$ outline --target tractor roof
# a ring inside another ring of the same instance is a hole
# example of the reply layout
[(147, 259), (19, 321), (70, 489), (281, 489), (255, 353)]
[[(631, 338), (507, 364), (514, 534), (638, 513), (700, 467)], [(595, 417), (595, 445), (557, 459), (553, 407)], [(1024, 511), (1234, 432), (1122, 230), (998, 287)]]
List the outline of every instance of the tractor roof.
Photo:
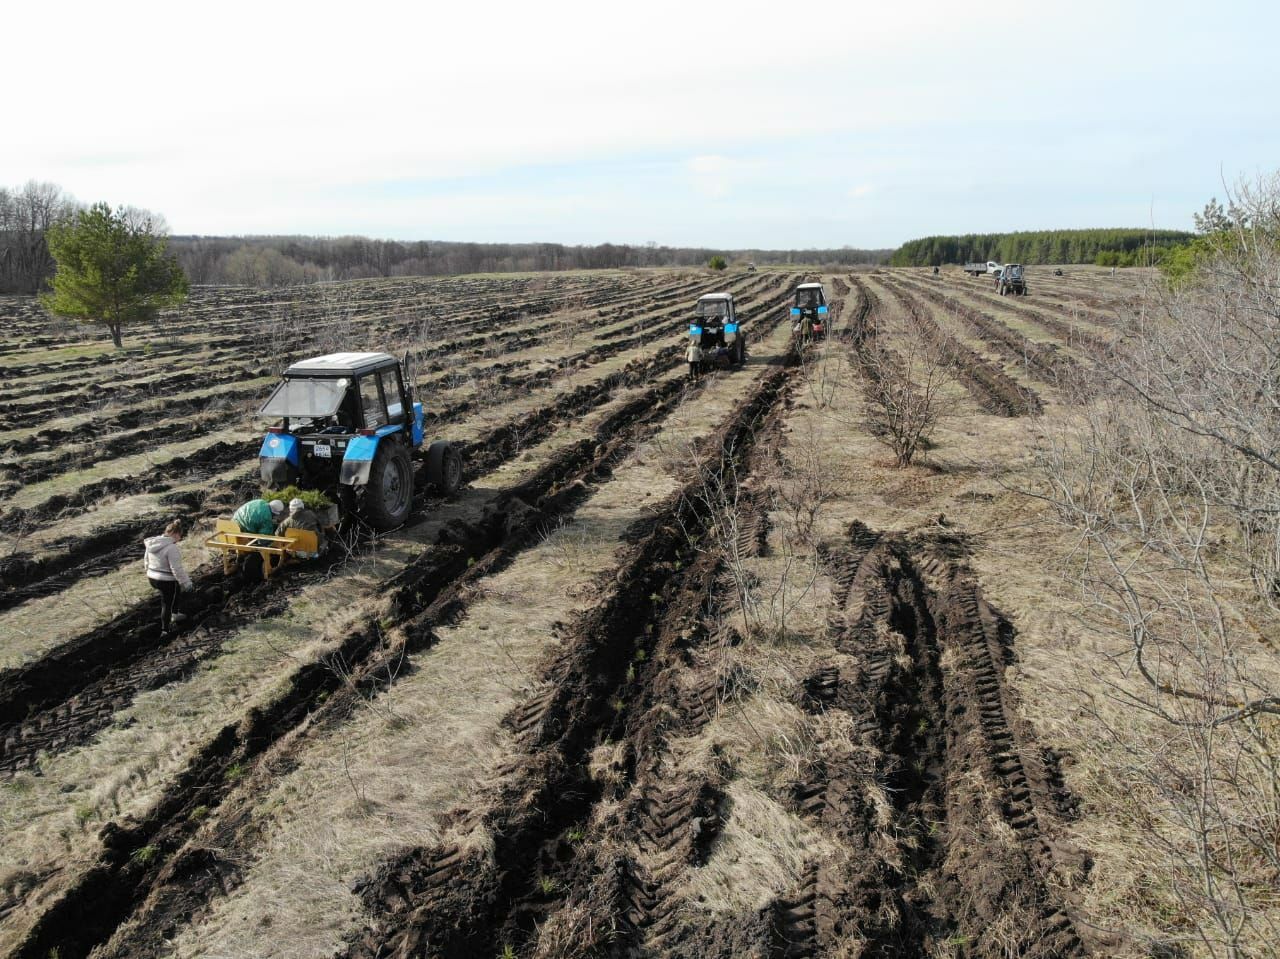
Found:
[(699, 301), (708, 300), (733, 300), (733, 294), (726, 292), (718, 293), (707, 294), (699, 297)]
[(822, 284), (818, 282), (800, 283), (796, 288), (797, 290), (808, 289), (822, 289)]
[(302, 360), (290, 366), (285, 372), (285, 377), (310, 375), (323, 376), (358, 375), (390, 365), (395, 365), (397, 361), (393, 356), (385, 353), (361, 352), (344, 352), (325, 355)]

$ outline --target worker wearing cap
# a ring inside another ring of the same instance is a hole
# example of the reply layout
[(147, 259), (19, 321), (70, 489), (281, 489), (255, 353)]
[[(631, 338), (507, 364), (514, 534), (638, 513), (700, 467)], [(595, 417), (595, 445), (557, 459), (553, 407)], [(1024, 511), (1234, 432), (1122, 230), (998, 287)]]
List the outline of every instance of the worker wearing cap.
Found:
[(260, 497), (244, 504), (233, 514), (232, 519), (239, 527), (242, 532), (263, 535), (273, 534), (277, 521), (284, 515), (285, 506), (281, 500), (274, 499), (269, 503)]
[(296, 529), (310, 531), (316, 534), (318, 552), (325, 552), (325, 539), (321, 525), (315, 512), (307, 508), (301, 498), (295, 498), (290, 501), (288, 516), (280, 522), (276, 530), (276, 535), (283, 535), (287, 529)]

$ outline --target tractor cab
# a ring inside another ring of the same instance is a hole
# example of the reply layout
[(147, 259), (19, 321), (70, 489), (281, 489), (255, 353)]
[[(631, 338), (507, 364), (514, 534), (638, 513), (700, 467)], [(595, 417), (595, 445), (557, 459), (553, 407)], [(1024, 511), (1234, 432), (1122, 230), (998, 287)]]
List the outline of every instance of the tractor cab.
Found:
[(793, 322), (793, 328), (796, 333), (805, 338), (812, 337), (819, 338), (825, 336), (827, 328), (828, 308), (824, 290), (819, 282), (801, 284), (796, 288), (794, 301), (790, 311)]
[(689, 336), (699, 344), (707, 362), (720, 365), (739, 365), (745, 361), (745, 337), (740, 331), (732, 293), (716, 293), (702, 296), (696, 303), (695, 316), (689, 327)]
[(1027, 288), (1022, 264), (1011, 263), (1004, 266), (996, 276), (996, 285), (1001, 296), (1011, 293), (1018, 295), (1025, 295)]
[[(258, 411), (258, 415), (279, 421), (269, 429), (260, 450), (261, 481), (271, 489), (290, 485), (336, 492), (340, 502), (355, 510), (375, 528), (385, 530), (401, 525), (410, 513), (414, 488), (413, 453), (422, 446), (424, 435), (423, 404), (414, 401), (406, 364), (385, 353), (335, 353), (300, 361), (285, 370), (282, 381)], [(456, 450), (446, 441), (435, 441), (428, 451), (428, 480), (444, 492), (453, 493), (461, 482), (461, 460)]]

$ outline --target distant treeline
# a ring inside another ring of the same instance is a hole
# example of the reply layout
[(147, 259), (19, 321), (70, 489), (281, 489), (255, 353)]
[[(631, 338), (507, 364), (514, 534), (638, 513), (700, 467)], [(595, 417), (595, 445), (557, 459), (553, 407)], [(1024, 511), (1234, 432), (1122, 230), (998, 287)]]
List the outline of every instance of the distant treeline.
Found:
[[(169, 236), (168, 251), (175, 254), (192, 283), (273, 286), (355, 278), (665, 266), (704, 266), (717, 254), (737, 263), (818, 265), (838, 267), (886, 263), (891, 251), (844, 248), (827, 250), (737, 250), (668, 247), (655, 244), (575, 246), (551, 243), (515, 244), (373, 240), (362, 237), (247, 236), (241, 237)], [(44, 237), (50, 226), (84, 207), (54, 184), (31, 181), (21, 188), (0, 190), (0, 293), (36, 293), (44, 289), (56, 269)]]
[(632, 245), (606, 243), (593, 246), (570, 246), (552, 243), (517, 244), (374, 240), (361, 237), (324, 238), (289, 236), (208, 237), (172, 236), (168, 244), (193, 283), (271, 286), (357, 278), (667, 266), (705, 266), (713, 255), (724, 255), (739, 263), (776, 264), (797, 263), (842, 266), (885, 263), (891, 251), (853, 249), (776, 251), (750, 250), (732, 251), (704, 248), (674, 248), (654, 244)]
[(891, 255), (890, 264), (896, 266), (928, 266), (992, 260), (1030, 264), (1059, 263), (1069, 264), (1132, 265), (1141, 262), (1144, 252), (1152, 251), (1152, 260), (1160, 258), (1158, 251), (1187, 242), (1194, 234), (1178, 231), (1139, 229), (1081, 229), (950, 236), (934, 236), (908, 241)]

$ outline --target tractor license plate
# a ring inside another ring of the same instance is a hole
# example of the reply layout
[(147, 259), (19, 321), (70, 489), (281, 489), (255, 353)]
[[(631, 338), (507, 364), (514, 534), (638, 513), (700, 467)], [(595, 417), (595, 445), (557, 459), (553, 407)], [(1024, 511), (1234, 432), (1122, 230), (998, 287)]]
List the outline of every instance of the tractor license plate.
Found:
[(314, 447), (314, 455), (318, 457), (327, 458), (331, 458), (331, 447), (326, 444), (316, 444)]

